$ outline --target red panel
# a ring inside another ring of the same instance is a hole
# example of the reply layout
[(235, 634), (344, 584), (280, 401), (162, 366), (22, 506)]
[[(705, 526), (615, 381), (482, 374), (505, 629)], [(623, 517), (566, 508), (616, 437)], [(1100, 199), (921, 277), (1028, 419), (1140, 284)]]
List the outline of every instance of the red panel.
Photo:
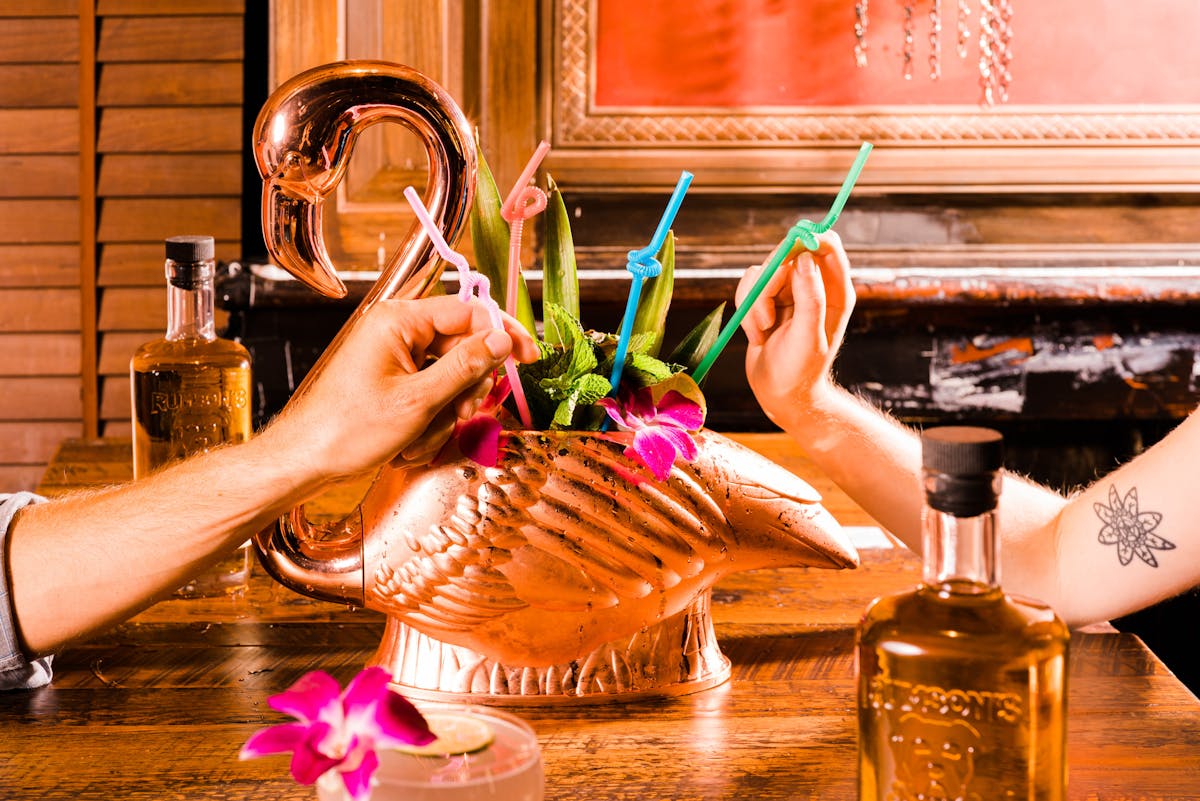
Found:
[[(914, 3), (915, 52), (912, 80), (903, 79), (903, 1), (869, 0), (868, 67), (855, 67), (854, 0), (597, 0), (594, 107), (602, 112), (605, 107), (714, 107), (734, 109), (756, 106), (976, 105), (979, 101), (979, 0), (969, 0), (972, 40), (966, 60), (955, 54), (956, 1), (943, 0), (942, 78), (929, 80), (929, 0)], [(1200, 3), (1191, 0), (1014, 0), (1012, 80), (1009, 105), (1200, 104)]]

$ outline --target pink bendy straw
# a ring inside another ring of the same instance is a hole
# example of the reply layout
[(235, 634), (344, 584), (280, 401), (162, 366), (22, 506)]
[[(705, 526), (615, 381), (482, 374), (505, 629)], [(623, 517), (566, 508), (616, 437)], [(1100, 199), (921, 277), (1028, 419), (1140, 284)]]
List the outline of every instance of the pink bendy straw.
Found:
[[(460, 286), (457, 294), (460, 301), (469, 303), (473, 296), (483, 303), (493, 327), (503, 331), (503, 324), (498, 305), (490, 294), (490, 282), (488, 278), (476, 271), (472, 271), (465, 257), (449, 246), (414, 188), (410, 186), (404, 190), (404, 194), (442, 259), (457, 267)], [(505, 368), (523, 426), (527, 429), (532, 429), (532, 420), (517, 370), (515, 359), (510, 355), (505, 362)]]
[(510, 236), (507, 278), (506, 311), (510, 316), (516, 316), (519, 283), (521, 244), (524, 223), (546, 208), (547, 200), (545, 192), (537, 187), (528, 184), (550, 148), (549, 142), (541, 141), (501, 207), (501, 217), (510, 224)]

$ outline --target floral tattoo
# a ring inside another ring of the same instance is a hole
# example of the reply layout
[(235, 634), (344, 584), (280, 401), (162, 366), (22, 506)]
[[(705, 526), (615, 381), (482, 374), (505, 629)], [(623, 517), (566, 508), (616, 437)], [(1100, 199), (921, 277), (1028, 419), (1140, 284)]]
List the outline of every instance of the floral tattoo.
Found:
[(1122, 499), (1115, 485), (1110, 487), (1107, 506), (1102, 503), (1095, 503), (1094, 508), (1098, 516), (1104, 523), (1098, 535), (1099, 542), (1106, 545), (1116, 544), (1121, 565), (1128, 565), (1135, 554), (1144, 562), (1152, 567), (1157, 567), (1158, 563), (1151, 549), (1170, 550), (1177, 546), (1152, 532), (1162, 520), (1162, 513), (1150, 511), (1145, 512), (1139, 511), (1136, 487), (1132, 488)]

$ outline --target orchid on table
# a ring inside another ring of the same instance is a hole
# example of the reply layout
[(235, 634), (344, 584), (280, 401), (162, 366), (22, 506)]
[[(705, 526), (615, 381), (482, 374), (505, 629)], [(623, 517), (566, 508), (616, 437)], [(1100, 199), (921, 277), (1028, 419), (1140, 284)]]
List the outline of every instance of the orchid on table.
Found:
[(310, 786), (327, 771), (337, 770), (351, 799), (362, 801), (370, 795), (370, 780), (379, 764), (377, 749), (405, 745), (426, 745), (436, 738), (421, 714), (407, 699), (389, 688), (390, 674), (380, 666), (365, 668), (342, 692), (337, 680), (323, 671), (309, 672), (287, 690), (268, 699), (271, 708), (295, 718), (297, 722), (276, 725), (256, 732), (241, 749), (240, 759), (292, 752), (291, 773), (297, 782)]
[[(668, 233), (657, 255), (662, 271), (645, 282), (624, 353), (622, 370), (613, 370), (619, 349), (619, 336), (586, 328), (580, 320), (580, 293), (571, 227), (562, 195), (551, 179), (546, 194), (541, 325), (536, 321), (523, 275), (510, 281), (509, 227), (503, 216), (500, 196), (486, 162), (480, 158), (476, 201), (470, 216), (477, 271), (489, 278), (493, 294), (515, 285), (518, 298), (494, 297), (499, 305), (515, 309), (517, 318), (537, 340), (542, 356), (531, 364), (518, 365), (516, 377), (522, 385), (535, 430), (602, 431), (607, 420), (634, 437), (624, 454), (661, 481), (667, 478), (676, 458), (693, 459), (697, 449), (692, 435), (703, 426), (706, 408), (702, 390), (687, 374), (705, 357), (720, 332), (724, 303), (714, 309), (664, 358), (660, 356), (674, 282), (675, 244), (673, 233)], [(462, 454), (485, 466), (495, 466), (504, 429), (517, 427), (517, 419), (505, 401), (506, 393), (494, 391), (473, 419), (460, 424), (451, 441)], [(609, 378), (615, 374), (620, 377), (615, 392)]]

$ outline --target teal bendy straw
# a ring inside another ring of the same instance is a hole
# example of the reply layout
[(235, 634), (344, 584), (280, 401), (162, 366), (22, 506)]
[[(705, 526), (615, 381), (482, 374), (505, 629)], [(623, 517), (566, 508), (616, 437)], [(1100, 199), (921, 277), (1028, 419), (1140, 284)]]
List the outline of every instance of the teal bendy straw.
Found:
[[(655, 256), (661, 249), (693, 177), (692, 173), (683, 171), (648, 247), (629, 251), (626, 269), (631, 273), (632, 279), (617, 346), (610, 381), (612, 388), (610, 394), (615, 396), (621, 377), (644, 280), (655, 277), (661, 273), (662, 266)], [(606, 419), (604, 429), (608, 427)]]
[(830, 230), (836, 222), (861, 171), (872, 148), (871, 143), (864, 142), (839, 191), (828, 212), (819, 224), (806, 219), (801, 220), (792, 227), (757, 281), (721, 331), (716, 341), (692, 374), (693, 379), (698, 385), (702, 382), (713, 364), (733, 336), (751, 307), (780, 266), (791, 252), (797, 240), (808, 250), (815, 251), (820, 246), (816, 236)]

